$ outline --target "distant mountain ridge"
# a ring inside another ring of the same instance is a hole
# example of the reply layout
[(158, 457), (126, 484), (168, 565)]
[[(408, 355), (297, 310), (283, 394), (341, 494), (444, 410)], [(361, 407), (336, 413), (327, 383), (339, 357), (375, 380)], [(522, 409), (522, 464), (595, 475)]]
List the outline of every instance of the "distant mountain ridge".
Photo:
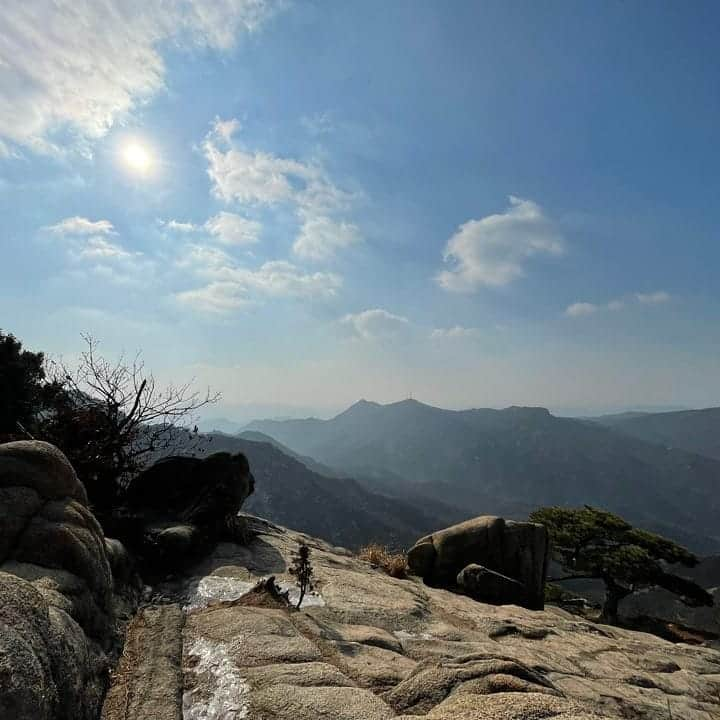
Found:
[(629, 414), (594, 418), (594, 421), (618, 431), (645, 441), (671, 448), (677, 448), (720, 460), (720, 407), (658, 413)]
[[(283, 451), (276, 441), (265, 441), (259, 433), (253, 434), (254, 440), (218, 433), (211, 433), (201, 437), (202, 455), (221, 451), (246, 454), (256, 480), (255, 491), (245, 503), (242, 509), (278, 523), (288, 524), (303, 532), (324, 538), (334, 544), (356, 549), (363, 544), (378, 542), (400, 549), (410, 547), (417, 538), (434, 530), (466, 518), (464, 511), (442, 503), (429, 503), (420, 496), (409, 496), (404, 499), (388, 497), (371, 491), (353, 479), (327, 476), (308, 467), (290, 451)], [(182, 454), (183, 434), (179, 434), (172, 453)], [(194, 447), (187, 452), (197, 452)]]
[(401, 485), (416, 488), (424, 494), (467, 509), (467, 516), (486, 513), (522, 516), (540, 504), (581, 505), (592, 504), (615, 511), (646, 528), (666, 534), (702, 553), (720, 550), (720, 460), (653, 444), (594, 422), (556, 417), (543, 408), (510, 407), (505, 409), (445, 410), (411, 400), (385, 405), (362, 400), (331, 420), (254, 421), (246, 429), (265, 433), (300, 454), (356, 478), (369, 476), (379, 478), (376, 491), (399, 494), (392, 484), (382, 485), (384, 476), (397, 477)]

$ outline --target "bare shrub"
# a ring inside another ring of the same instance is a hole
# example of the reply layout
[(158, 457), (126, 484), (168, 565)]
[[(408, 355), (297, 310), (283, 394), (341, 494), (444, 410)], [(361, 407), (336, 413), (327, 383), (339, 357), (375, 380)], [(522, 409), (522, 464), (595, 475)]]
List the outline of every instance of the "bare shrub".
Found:
[(405, 553), (395, 553), (391, 551), (385, 546), (378, 543), (372, 543), (361, 548), (358, 554), (358, 557), (374, 566), (382, 569), (391, 576), (397, 578), (403, 578), (407, 576), (407, 559)]

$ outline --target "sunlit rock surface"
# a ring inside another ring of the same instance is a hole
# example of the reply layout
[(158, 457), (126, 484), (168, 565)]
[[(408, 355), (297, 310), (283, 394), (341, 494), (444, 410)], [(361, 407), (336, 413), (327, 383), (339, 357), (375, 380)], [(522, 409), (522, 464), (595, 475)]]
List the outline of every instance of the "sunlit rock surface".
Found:
[[(131, 627), (126, 648), (138, 659), (120, 665), (104, 720), (154, 718), (181, 720), (370, 720), (393, 718), (440, 720), (507, 720), (619, 718), (698, 720), (720, 717), (720, 653), (706, 648), (672, 644), (654, 636), (591, 623), (553, 607), (537, 612), (514, 606), (489, 606), (446, 591), (427, 587), (419, 579), (395, 580), (340, 549), (262, 521), (253, 521), (260, 534), (246, 547), (225, 543), (183, 578), (153, 587), (155, 605), (144, 610)], [(271, 575), (288, 588), (294, 581), (287, 571), (293, 551), (301, 540), (311, 547), (318, 593), (299, 612), (271, 603), (245, 604), (256, 581)], [(133, 698), (150, 698), (155, 705), (142, 707)]]
[(0, 445), (0, 718), (11, 720), (95, 720), (107, 686), (109, 663), (107, 653), (112, 651), (116, 639), (113, 600), (113, 582), (106, 544), (101, 528), (89, 508), (85, 490), (67, 459), (58, 449), (44, 442), (20, 441)]

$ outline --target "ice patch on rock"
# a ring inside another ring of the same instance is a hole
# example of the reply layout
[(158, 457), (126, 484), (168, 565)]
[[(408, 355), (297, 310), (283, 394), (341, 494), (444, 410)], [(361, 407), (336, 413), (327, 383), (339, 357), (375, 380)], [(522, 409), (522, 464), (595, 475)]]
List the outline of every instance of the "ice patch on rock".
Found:
[[(223, 643), (211, 642), (204, 638), (197, 639), (188, 651), (188, 655), (197, 658), (197, 662), (192, 669), (192, 673), (196, 675), (198, 684), (194, 689), (183, 694), (183, 720), (246, 720), (248, 716), (250, 687), (246, 679), (241, 676), (238, 668), (233, 662), (227, 645)], [(231, 643), (241, 645), (242, 638), (237, 638)]]
[(210, 575), (201, 578), (196, 587), (188, 593), (187, 603), (184, 607), (185, 611), (206, 607), (212, 601), (229, 601), (236, 600), (244, 595), (252, 589), (257, 583), (240, 580), (236, 578)]
[(417, 639), (424, 640), (432, 640), (433, 636), (428, 633), (422, 633), (418, 634), (410, 632), (403, 630), (397, 630), (392, 633), (400, 640), (413, 640)]
[[(215, 576), (202, 577), (197, 585), (188, 592), (187, 601), (183, 610), (188, 611), (206, 607), (212, 601), (231, 601), (239, 599), (255, 587), (258, 581), (251, 582), (231, 577)], [(296, 585), (280, 581), (277, 585), (282, 593), (287, 592), (290, 603), (296, 606), (300, 592)], [(325, 606), (324, 598), (318, 593), (313, 591), (307, 593), (303, 599), (302, 608), (314, 606), (319, 607)]]
[[(303, 599), (302, 608), (314, 606), (317, 607), (324, 607), (326, 604), (322, 595), (314, 591), (306, 593)], [(295, 586), (288, 583), (279, 582), (278, 586), (283, 593), (288, 591), (288, 598), (291, 604), (296, 606), (300, 595), (300, 590)]]

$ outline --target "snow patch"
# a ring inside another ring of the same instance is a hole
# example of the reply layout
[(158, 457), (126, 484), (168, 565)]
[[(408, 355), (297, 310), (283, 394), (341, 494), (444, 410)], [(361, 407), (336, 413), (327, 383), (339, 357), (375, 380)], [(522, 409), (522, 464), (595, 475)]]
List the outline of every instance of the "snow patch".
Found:
[[(196, 639), (187, 654), (198, 659), (192, 671), (197, 677), (199, 685), (183, 694), (183, 720), (244, 720), (248, 719), (250, 687), (246, 679), (241, 676), (239, 670), (233, 661), (227, 645), (223, 643), (211, 642), (204, 638)], [(241, 644), (243, 638), (236, 638), (231, 645)], [(203, 687), (207, 692), (200, 692)]]

